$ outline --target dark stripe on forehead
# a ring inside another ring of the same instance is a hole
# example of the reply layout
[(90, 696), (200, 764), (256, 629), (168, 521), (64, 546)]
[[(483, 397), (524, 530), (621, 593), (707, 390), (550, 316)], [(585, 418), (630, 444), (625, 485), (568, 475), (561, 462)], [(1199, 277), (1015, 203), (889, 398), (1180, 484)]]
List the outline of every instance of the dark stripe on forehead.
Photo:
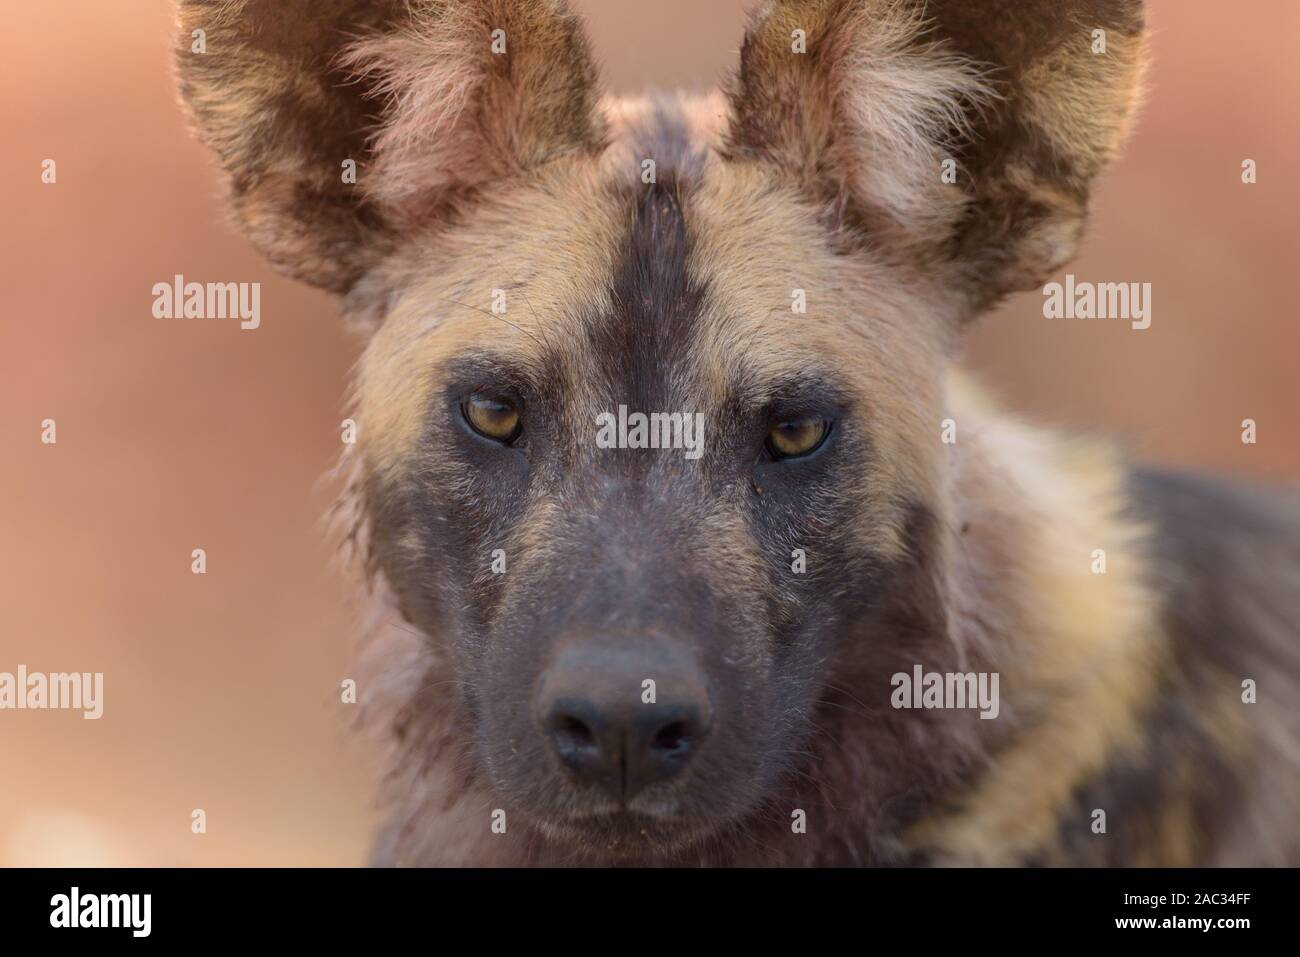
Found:
[(689, 137), (679, 118), (669, 112), (658, 113), (654, 125), (640, 132), (641, 156), (656, 159), (656, 183), (636, 183), (629, 194), (630, 225), (611, 283), (612, 312), (598, 320), (591, 342), (597, 364), (605, 378), (606, 392), (614, 402), (627, 404), (630, 411), (653, 412), (684, 411), (688, 397), (673, 390), (681, 376), (674, 375), (688, 356), (695, 323), (702, 308), (703, 292), (690, 280), (688, 266), (692, 243), (683, 207), (689, 195), (688, 177), (692, 168)]
[(645, 187), (643, 195), (634, 201), (631, 225), (612, 285), (613, 312), (600, 320), (592, 341), (598, 366), (605, 376), (611, 397), (635, 411), (680, 411), (668, 406), (683, 399), (669, 394), (670, 371), (685, 358), (702, 298), (689, 279), (687, 266), (691, 243), (675, 185), (662, 182)]

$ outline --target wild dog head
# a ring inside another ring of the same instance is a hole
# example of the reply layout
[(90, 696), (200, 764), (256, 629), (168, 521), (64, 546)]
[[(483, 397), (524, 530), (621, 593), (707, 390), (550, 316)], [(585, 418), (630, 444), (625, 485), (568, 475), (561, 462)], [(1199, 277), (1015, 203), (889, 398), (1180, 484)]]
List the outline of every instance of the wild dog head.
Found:
[(765, 4), (753, 17), (726, 97), (602, 102), (582, 28), (559, 0), (183, 0), (180, 75), (197, 127), (228, 171), (237, 223), (280, 269), (343, 296), (344, 310), (373, 329), (356, 381), (359, 462), (372, 570), (389, 584), (404, 616), (449, 663), (441, 694), (453, 698), (473, 768), (508, 807), (573, 848), (670, 851), (724, 829), (769, 802), (802, 758), (843, 659), (895, 655), (946, 634), (943, 570), (949, 463), (941, 440), (946, 366), (962, 325), (1009, 292), (1039, 284), (1075, 252), (1093, 179), (1120, 143), (1135, 94), (1143, 32), (1139, 0), (799, 0)]

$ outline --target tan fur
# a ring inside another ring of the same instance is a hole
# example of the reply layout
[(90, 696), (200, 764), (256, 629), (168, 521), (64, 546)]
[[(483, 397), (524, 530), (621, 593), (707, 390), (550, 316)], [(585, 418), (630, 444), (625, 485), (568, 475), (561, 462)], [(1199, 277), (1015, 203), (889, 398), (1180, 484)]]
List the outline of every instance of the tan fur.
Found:
[[(942, 309), (922, 287), (908, 288), (871, 257), (839, 258), (827, 256), (821, 227), (809, 211), (773, 198), (765, 169), (716, 163), (708, 171), (688, 210), (698, 234), (697, 267), (699, 278), (714, 290), (698, 358), (717, 390), (744, 373), (764, 382), (824, 364), (860, 390), (864, 406), (875, 411), (866, 425), (879, 452), (871, 482), (863, 485), (869, 503), (860, 533), (888, 555), (898, 555), (902, 515), (896, 508), (910, 488), (930, 500), (940, 452), (941, 396), (922, 387), (942, 364), (946, 339), (943, 323), (915, 323), (913, 316)], [(796, 288), (808, 293), (807, 314), (793, 314), (790, 297)], [(915, 435), (935, 435), (935, 443), (915, 443)]]
[[(611, 196), (601, 209), (603, 163), (575, 157), (558, 163), (535, 184), (503, 189), (471, 213), (454, 233), (427, 235), (385, 267), (393, 285), (404, 290), (392, 303), (388, 318), (372, 340), (361, 363), (356, 389), (365, 456), (376, 470), (399, 466), (418, 434), (429, 388), (446, 358), (470, 348), (488, 352), (503, 350), (522, 363), (538, 360), (547, 343), (572, 341), (578, 330), (564, 327), (586, 313), (598, 313), (609, 305), (604, 279), (611, 269), (618, 236), (626, 224)], [(567, 376), (577, 390), (584, 386), (582, 353), (571, 351), (568, 370), (549, 373)], [(493, 289), (506, 290), (507, 314), (492, 314)], [(430, 272), (430, 261), (440, 265)]]
[[(1106, 767), (1117, 753), (1140, 746), (1142, 712), (1154, 693), (1154, 680), (1168, 651), (1139, 549), (1148, 531), (1119, 515), (1125, 503), (1122, 468), (1113, 450), (1098, 441), (1084, 443), (1022, 425), (995, 411), (969, 383), (957, 375), (953, 380), (951, 413), (966, 434), (954, 448), (955, 513), (973, 536), (994, 533), (984, 525), (993, 517), (1015, 523), (1000, 534), (1012, 536), (1015, 579), (998, 597), (1003, 609), (1018, 609), (1004, 640), (1015, 646), (1002, 671), (1003, 693), (1020, 711), (1014, 718), (1032, 723), (1034, 730), (1009, 744), (971, 792), (957, 795), (958, 811), (920, 825), (911, 840), (948, 863), (1010, 864), (1051, 843), (1073, 790)], [(985, 583), (965, 592), (986, 603), (999, 586)], [(1106, 550), (1107, 573), (1093, 573), (1093, 550)], [(979, 621), (983, 616), (980, 607), (958, 609), (959, 622)], [(955, 575), (980, 575), (955, 554)], [(1003, 566), (998, 577), (1010, 578), (1010, 569)]]

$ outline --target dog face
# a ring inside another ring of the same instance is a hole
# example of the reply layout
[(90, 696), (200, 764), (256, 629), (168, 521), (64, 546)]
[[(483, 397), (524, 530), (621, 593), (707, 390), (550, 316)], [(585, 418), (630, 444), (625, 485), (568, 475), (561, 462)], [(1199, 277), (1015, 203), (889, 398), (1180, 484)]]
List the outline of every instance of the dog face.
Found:
[[(806, 733), (823, 667), (850, 625), (861, 621), (903, 553), (937, 466), (937, 442), (911, 449), (905, 438), (939, 419), (940, 349), (931, 325), (906, 321), (929, 304), (897, 283), (886, 265), (835, 254), (814, 214), (747, 171), (699, 154), (672, 163), (662, 151), (656, 185), (643, 187), (635, 163), (606, 155), (555, 169), (555, 183), (458, 230), (436, 257), (448, 271), (430, 274), (417, 256), (387, 324), (378, 332), (362, 368), (358, 421), (384, 424), (392, 456), (368, 471), (367, 492), (381, 567), (419, 629), (449, 644), (480, 756), (497, 789), (556, 828), (594, 828), (603, 844), (647, 834), (663, 844), (709, 828), (759, 803)], [(649, 415), (643, 442), (601, 442), (602, 424)], [(827, 303), (796, 313), (800, 288), (836, 290)], [(647, 150), (673, 129), (649, 126)], [(684, 122), (664, 107), (655, 124)], [(886, 386), (913, 382), (910, 395)]]
[[(886, 610), (936, 584), (931, 552), (945, 516), (944, 369), (962, 322), (1009, 291), (1039, 282), (1072, 253), (1086, 205), (1087, 185), (1116, 144), (1134, 92), (1141, 28), (1137, 2), (983, 3), (976, 19), (960, 4), (871, 0), (771, 3), (754, 16), (728, 98), (599, 103), (580, 27), (558, 2), (276, 2), (182, 3), (184, 37), (206, 30), (207, 54), (180, 53), (186, 99), (231, 176), (236, 216), (255, 242), (286, 271), (344, 295), (345, 308), (375, 327), (356, 382), (360, 477), (372, 566), (398, 596), (402, 613), (451, 664), (449, 688), (472, 761), (505, 803), (569, 846), (613, 854), (681, 848), (756, 810), (798, 761), (840, 657), (863, 646), (912, 640), (878, 627)], [(1108, 32), (1108, 52), (1099, 60), (1080, 21)], [(934, 602), (926, 628), (943, 633), (941, 602)], [(353, 160), (356, 182), (337, 174)]]

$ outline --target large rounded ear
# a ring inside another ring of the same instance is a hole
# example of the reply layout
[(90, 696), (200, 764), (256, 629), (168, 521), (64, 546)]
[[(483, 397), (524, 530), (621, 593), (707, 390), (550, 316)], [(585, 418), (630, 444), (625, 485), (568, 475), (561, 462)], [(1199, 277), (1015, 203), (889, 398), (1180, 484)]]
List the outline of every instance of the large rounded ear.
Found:
[(725, 151), (735, 161), (772, 163), (822, 205), (841, 239), (865, 242), (924, 268), (960, 296), (963, 312), (972, 316), (1012, 291), (1034, 288), (1073, 256), (1081, 235), (1091, 183), (1121, 143), (1139, 94), (1144, 48), (1142, 0), (776, 0), (758, 10), (744, 41), (739, 72), (730, 92), (732, 113)]
[(271, 262), (295, 277), (336, 292), (346, 292), (415, 225), (450, 219), (487, 184), (523, 174), (565, 153), (601, 150), (604, 138), (595, 72), (583, 31), (562, 0), (181, 0), (178, 62), (183, 95), (202, 139), (214, 149), (229, 178), (230, 196), (238, 224)]

